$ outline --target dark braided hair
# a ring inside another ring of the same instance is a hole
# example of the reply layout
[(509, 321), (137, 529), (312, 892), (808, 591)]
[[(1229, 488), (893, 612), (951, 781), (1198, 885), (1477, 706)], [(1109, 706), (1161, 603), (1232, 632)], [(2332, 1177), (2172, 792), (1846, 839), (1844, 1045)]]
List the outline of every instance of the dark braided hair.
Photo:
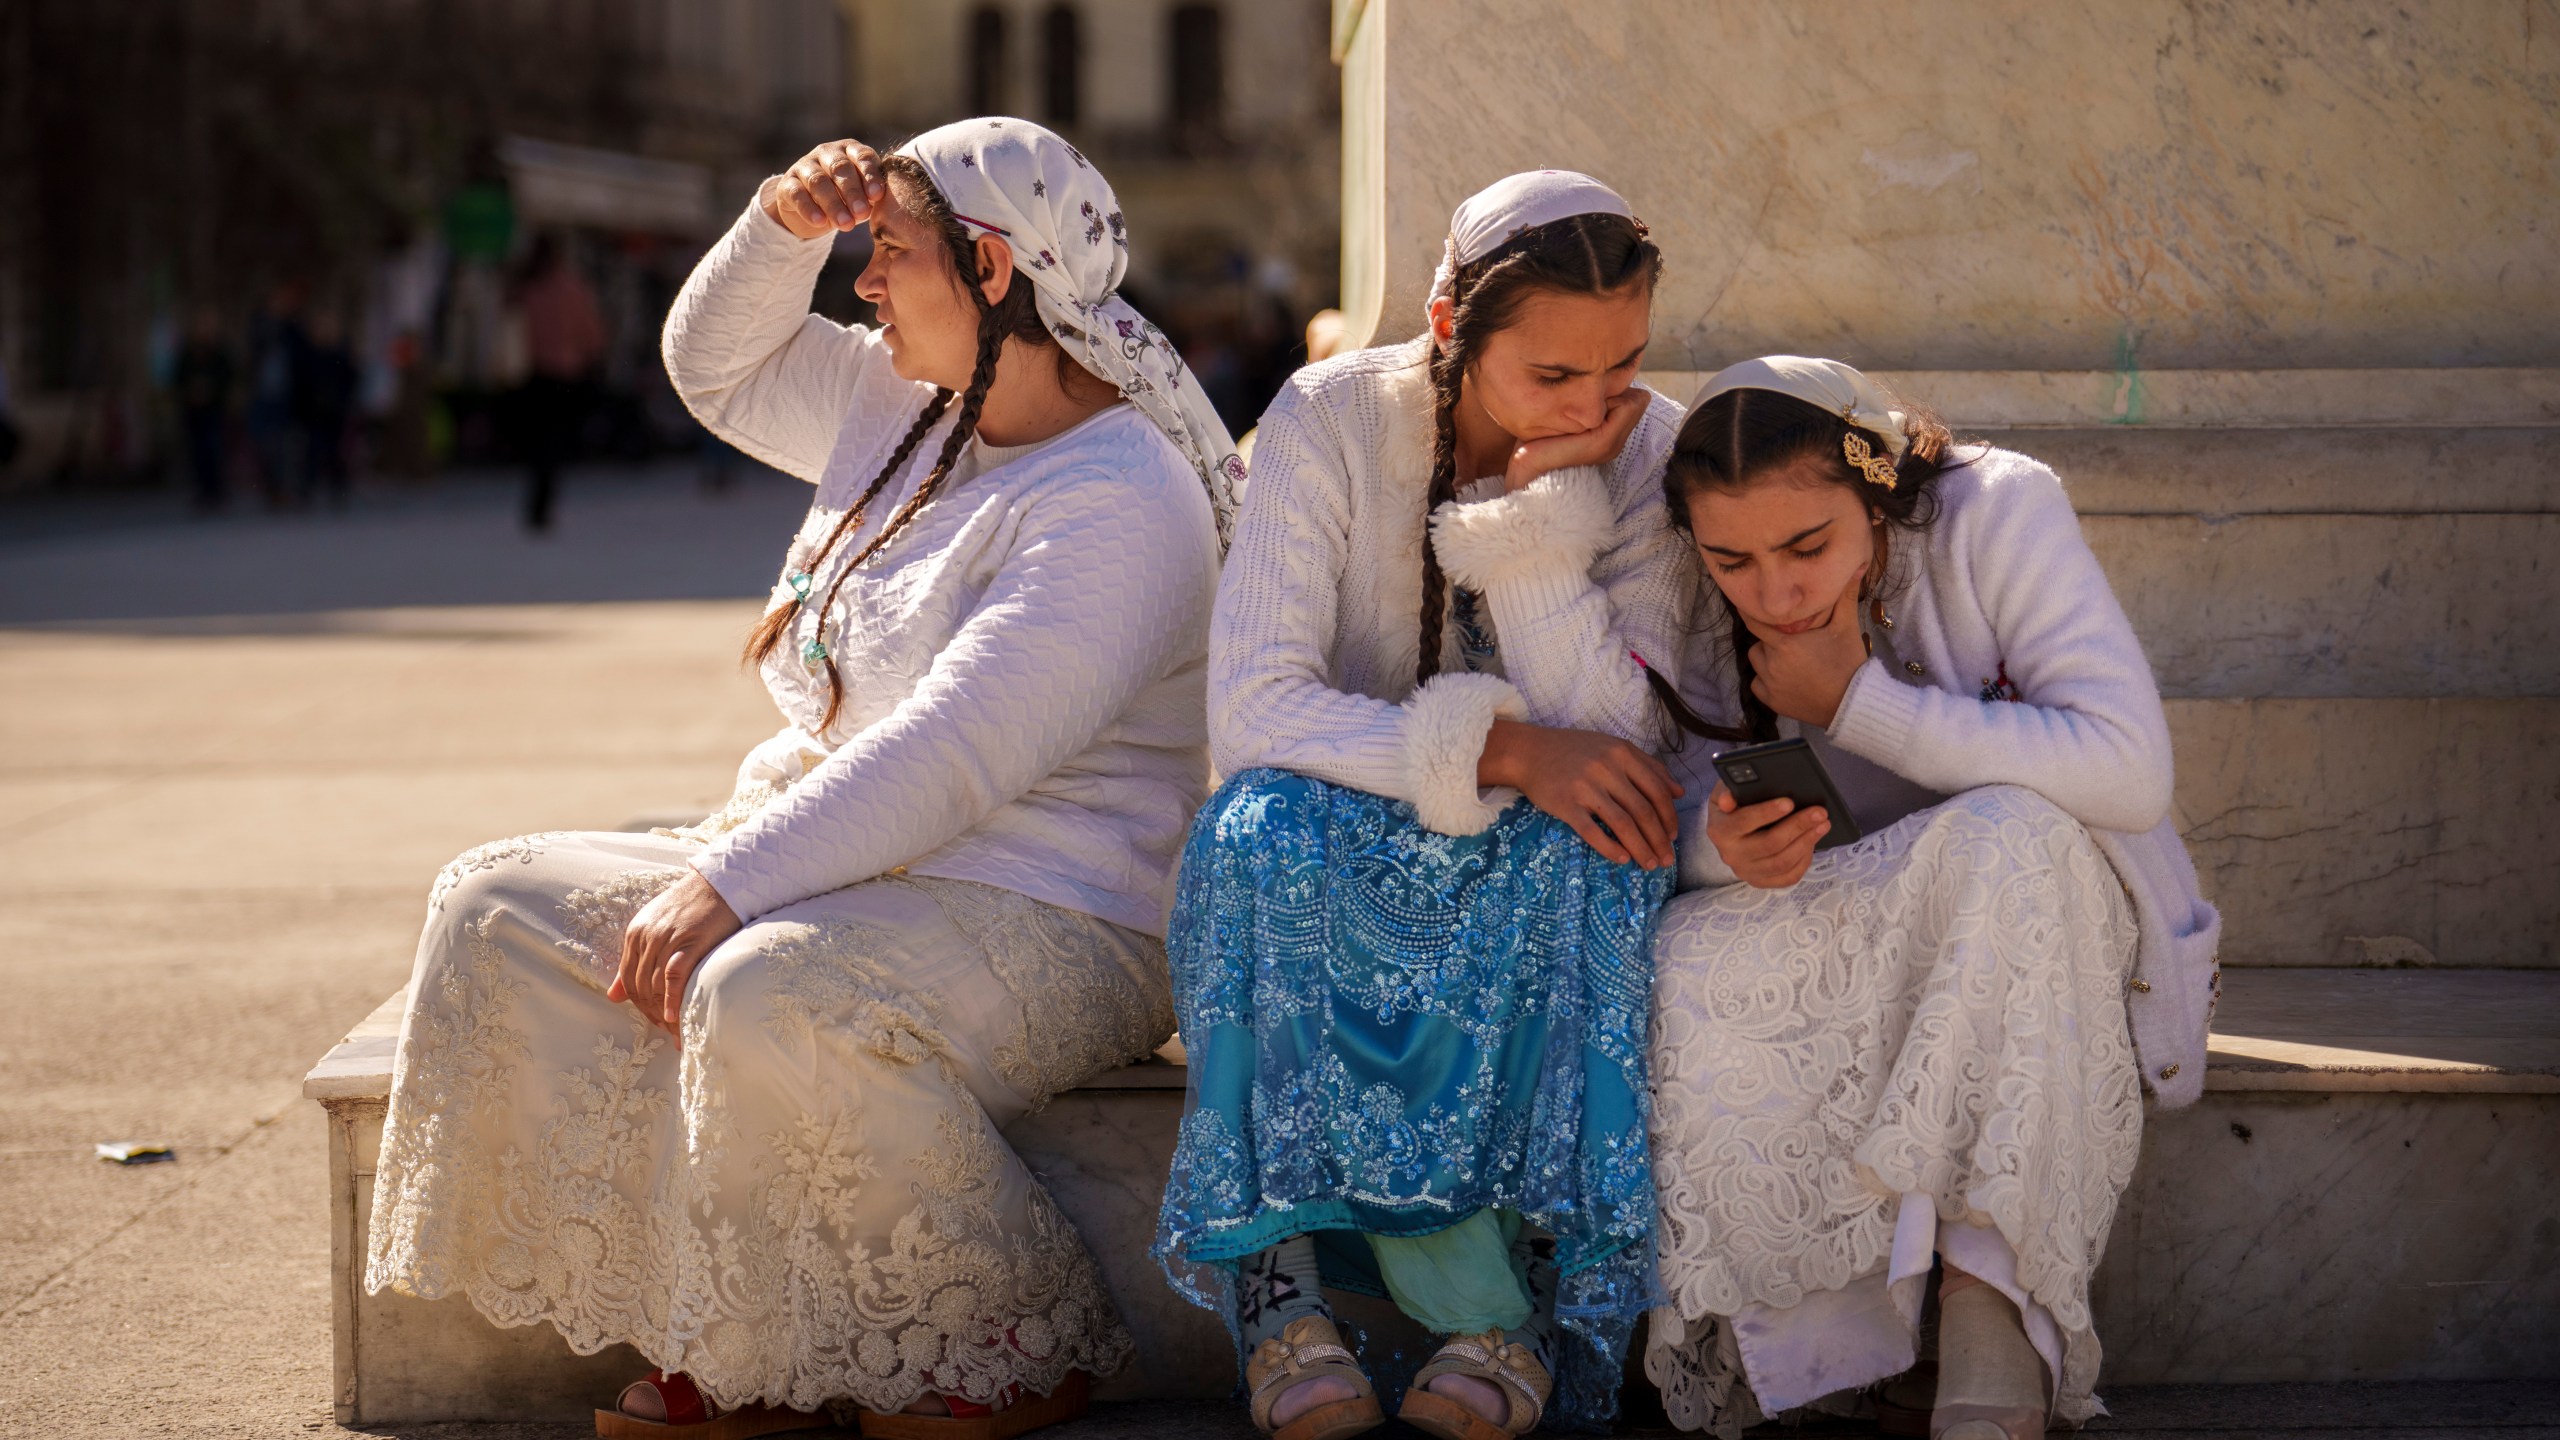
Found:
[[(1642, 222), (1618, 215), (1583, 214), (1528, 228), (1481, 258), (1457, 267), (1453, 277), (1451, 334), (1428, 358), (1434, 393), (1433, 467), (1425, 504), (1426, 517), (1455, 496), (1458, 488), (1456, 414), (1466, 374), (1478, 358), (1478, 347), (1514, 322), (1524, 300), (1540, 291), (1592, 296), (1610, 295), (1636, 283), (1650, 288), (1660, 276), (1661, 257)], [(1448, 585), (1427, 533), (1423, 551), (1417, 683), (1430, 680), (1440, 669)]]
[[(893, 153), (881, 158), (881, 167), (908, 213), (932, 226), (942, 237), (961, 286), (978, 310), (977, 350), (969, 387), (960, 392), (957, 420), (942, 444), (931, 471), (886, 523), (839, 571), (816, 607), (821, 645), (825, 618), (846, 579), (900, 533), (938, 494), (975, 431), (1005, 343), (1011, 339), (1054, 349), (1062, 378), (1073, 389), (1099, 382), (1060, 349), (1037, 313), (1033, 287), (1026, 281), (1012, 284), (1001, 301), (988, 302), (982, 286), (990, 276), (982, 269), (974, 239), (914, 158)], [(840, 540), (858, 528), (872, 503), (905, 467), (925, 436), (950, 408), (955, 392), (939, 386), (874, 478), (799, 569), (808, 576), (818, 575)], [(797, 596), (763, 616), (743, 650), (746, 664), (759, 665), (785, 639), (808, 600)], [(822, 734), (835, 720), (844, 699), (843, 681), (831, 652), (818, 656), (828, 675), (830, 701), (818, 727)]]
[[(1681, 427), (1665, 470), (1664, 491), (1671, 524), (1694, 541), (1690, 501), (1703, 490), (1741, 491), (1762, 477), (1803, 465), (1826, 481), (1849, 487), (1880, 526), (1870, 572), (1871, 597), (1880, 607), (1889, 576), (1892, 537), (1896, 531), (1923, 532), (1936, 520), (1939, 502), (1935, 487), (1940, 475), (1970, 461), (1950, 463), (1957, 445), (1947, 427), (1923, 408), (1901, 403), (1908, 449), (1895, 466), (1895, 483), (1890, 489), (1872, 482), (1845, 456), (1844, 441), (1854, 432), (1880, 457), (1891, 455), (1884, 436), (1813, 403), (1779, 391), (1746, 388), (1722, 392), (1692, 410)], [(1753, 639), (1738, 610), (1718, 589), (1738, 690), (1739, 727), (1706, 722), (1660, 675), (1648, 669), (1647, 678), (1672, 728), (1716, 740), (1747, 743), (1778, 739), (1777, 716), (1751, 692), (1756, 673), (1749, 657)]]

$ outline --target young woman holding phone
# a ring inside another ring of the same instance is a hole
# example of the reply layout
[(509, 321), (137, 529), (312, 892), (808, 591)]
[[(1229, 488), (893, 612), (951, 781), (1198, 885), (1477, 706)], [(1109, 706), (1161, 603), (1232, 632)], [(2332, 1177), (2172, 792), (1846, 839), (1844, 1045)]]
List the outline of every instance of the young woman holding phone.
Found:
[[(1674, 763), (1699, 798), (1683, 839), (1681, 888), (1659, 922), (1653, 1064), (1662, 1282), (1669, 1302), (1650, 1327), (1648, 1366), (1683, 1426), (1721, 1430), (1912, 1372), (1933, 1267), (1940, 1271), (1935, 1394), (1910, 1377), (1876, 1398), (1880, 1412), (1944, 1440), (2022, 1440), (2091, 1415), (2099, 1354), (2087, 1289), (2139, 1145), (2144, 1087), (2172, 1106), (2200, 1089), (2220, 923), (2170, 822), (2170, 738), (2152, 673), (2052, 471), (2022, 454), (1955, 446), (1944, 428), (1837, 361), (1774, 356), (1735, 365), (1711, 379), (1682, 427), (1664, 482), (1672, 525), (1694, 544), (1714, 592), (1688, 692), (1655, 688), (1692, 741)], [(1865, 838), (1816, 853), (1836, 817), (1780, 798), (1741, 807), (1705, 764), (1715, 750), (1785, 736), (1810, 741)]]

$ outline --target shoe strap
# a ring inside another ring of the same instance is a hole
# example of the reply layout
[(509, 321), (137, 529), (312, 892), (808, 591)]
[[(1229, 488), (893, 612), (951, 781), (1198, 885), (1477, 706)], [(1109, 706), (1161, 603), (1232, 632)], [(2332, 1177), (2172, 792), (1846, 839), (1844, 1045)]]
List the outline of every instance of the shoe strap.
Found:
[(685, 1373), (654, 1370), (636, 1383), (648, 1385), (658, 1394), (666, 1424), (671, 1426), (701, 1424), (715, 1418), (714, 1408)]
[(1329, 1317), (1303, 1316), (1290, 1322), (1279, 1335), (1267, 1338), (1255, 1349), (1246, 1366), (1252, 1422), (1266, 1435), (1272, 1433), (1271, 1412), (1277, 1400), (1298, 1382), (1323, 1376), (1338, 1376), (1351, 1382), (1360, 1398), (1375, 1395), (1371, 1384)]
[(1504, 1338), (1498, 1330), (1451, 1337), (1416, 1375), (1412, 1384), (1417, 1390), (1442, 1375), (1456, 1374), (1492, 1382), (1507, 1393), (1508, 1412), (1501, 1428), (1517, 1436), (1535, 1430), (1553, 1386), (1553, 1379), (1528, 1348)]

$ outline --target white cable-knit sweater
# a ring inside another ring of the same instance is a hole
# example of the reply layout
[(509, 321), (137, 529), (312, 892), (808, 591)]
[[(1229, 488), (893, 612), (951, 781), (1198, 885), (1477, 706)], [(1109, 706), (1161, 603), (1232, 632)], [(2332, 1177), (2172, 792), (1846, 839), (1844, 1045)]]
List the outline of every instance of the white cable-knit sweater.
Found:
[(1633, 651), (1658, 666), (1675, 660), (1698, 582), (1694, 559), (1662, 520), (1661, 475), (1682, 411), (1659, 394), (1612, 465), (1556, 472), (1514, 494), (1443, 506), (1430, 527), (1446, 575), (1482, 595), (1498, 660), (1482, 674), (1465, 671), (1457, 606), (1444, 623), (1442, 673), (1416, 691), (1421, 567), (1434, 426), (1425, 339), (1348, 354), (1300, 370), (1267, 411), (1257, 433), (1250, 483), (1219, 592), (1210, 645), (1211, 756), (1222, 775), (1271, 766), (1414, 803), (1422, 823), (1449, 834), (1482, 831), (1515, 795), (1477, 789), (1476, 770), (1488, 729), (1497, 715), (1610, 733), (1652, 747), (1661, 726)]
[[(2087, 828), (2133, 894), (2141, 938), (2127, 1007), (2146, 1082), (2166, 1106), (2187, 1104), (2201, 1094), (2208, 1024), (2218, 990), (2219, 913), (2202, 898), (2194, 867), (2171, 820), (2172, 758), (2165, 715), (2151, 669), (2052, 469), (2024, 455), (1991, 448), (1940, 476), (1936, 520), (1918, 536), (1896, 534), (1886, 598), (1891, 627), (1868, 626), (1875, 654), (1855, 673), (1826, 735), (1812, 737), (1890, 775), (1837, 775), (1862, 827), (1870, 833), (1941, 797), (1984, 785), (2016, 785), (2034, 790)], [(1682, 848), (1683, 888), (1735, 882), (1703, 833), (1703, 801), (1715, 782), (1706, 756), (1721, 746), (1692, 743), (1673, 762), (1688, 791)], [(1729, 646), (1719, 624), (1690, 641), (1688, 698), (1707, 714), (1736, 714)]]
[[(892, 870), (977, 881), (1161, 935), (1183, 832), (1206, 787), (1202, 659), (1219, 558), (1209, 505), (1191, 465), (1144, 416), (1121, 404), (1036, 447), (979, 452), (980, 472), (947, 489), (879, 555), (844, 581), (823, 633), (844, 681), (844, 707), (822, 734), (826, 676), (799, 658), (817, 623), (812, 604), (762, 671), (787, 725), (741, 768), (742, 790), (764, 781), (789, 787), (692, 862), (743, 919)], [(719, 437), (819, 487), (785, 572), (807, 558), (905, 433), (932, 390), (898, 377), (876, 332), (833, 324), (807, 308), (829, 240), (797, 240), (752, 205), (694, 271), (674, 304), (663, 339), (667, 368), (687, 406)], [(946, 416), (813, 583), (818, 595), (928, 470), (953, 420)]]

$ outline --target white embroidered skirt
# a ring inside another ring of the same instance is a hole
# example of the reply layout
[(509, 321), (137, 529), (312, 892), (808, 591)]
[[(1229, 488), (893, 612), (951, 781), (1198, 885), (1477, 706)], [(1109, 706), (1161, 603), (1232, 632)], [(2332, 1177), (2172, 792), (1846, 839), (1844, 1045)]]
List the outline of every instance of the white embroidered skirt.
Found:
[(549, 1321), (583, 1354), (623, 1341), (723, 1403), (850, 1404), (894, 1412), (927, 1389), (983, 1401), (1015, 1382), (1042, 1393), (1073, 1367), (1108, 1374), (1132, 1348), (1081, 1239), (1001, 1137), (999, 1127), (1099, 1071), (1147, 1055), (1173, 1030), (1161, 943), (1100, 920), (967, 881), (881, 878), (797, 903), (750, 925), (713, 953), (687, 989), (681, 1043), (606, 998), (626, 922), (700, 847), (665, 835), (560, 833), (483, 846), (454, 861), (435, 886), (398, 1053), (376, 1186), (365, 1284), (430, 1298), (460, 1293), (500, 1326)]
[(1778, 891), (1736, 885), (1678, 896), (1661, 915), (1655, 943), (1654, 1136), (1661, 1280), (1668, 1302), (1652, 1323), (1647, 1363), (1677, 1424), (1731, 1433), (1759, 1416), (1892, 1375), (1909, 1364), (1933, 1251), (2012, 1294), (2058, 1381), (2054, 1414), (2074, 1423), (2089, 1416), (2100, 1349), (2091, 1327), (2087, 1288), (2138, 1152), (2142, 1110), (2124, 997), (2137, 937), (2130, 897), (2086, 830), (2036, 794), (2000, 786), (1965, 793), (1818, 859), (1798, 885)]

